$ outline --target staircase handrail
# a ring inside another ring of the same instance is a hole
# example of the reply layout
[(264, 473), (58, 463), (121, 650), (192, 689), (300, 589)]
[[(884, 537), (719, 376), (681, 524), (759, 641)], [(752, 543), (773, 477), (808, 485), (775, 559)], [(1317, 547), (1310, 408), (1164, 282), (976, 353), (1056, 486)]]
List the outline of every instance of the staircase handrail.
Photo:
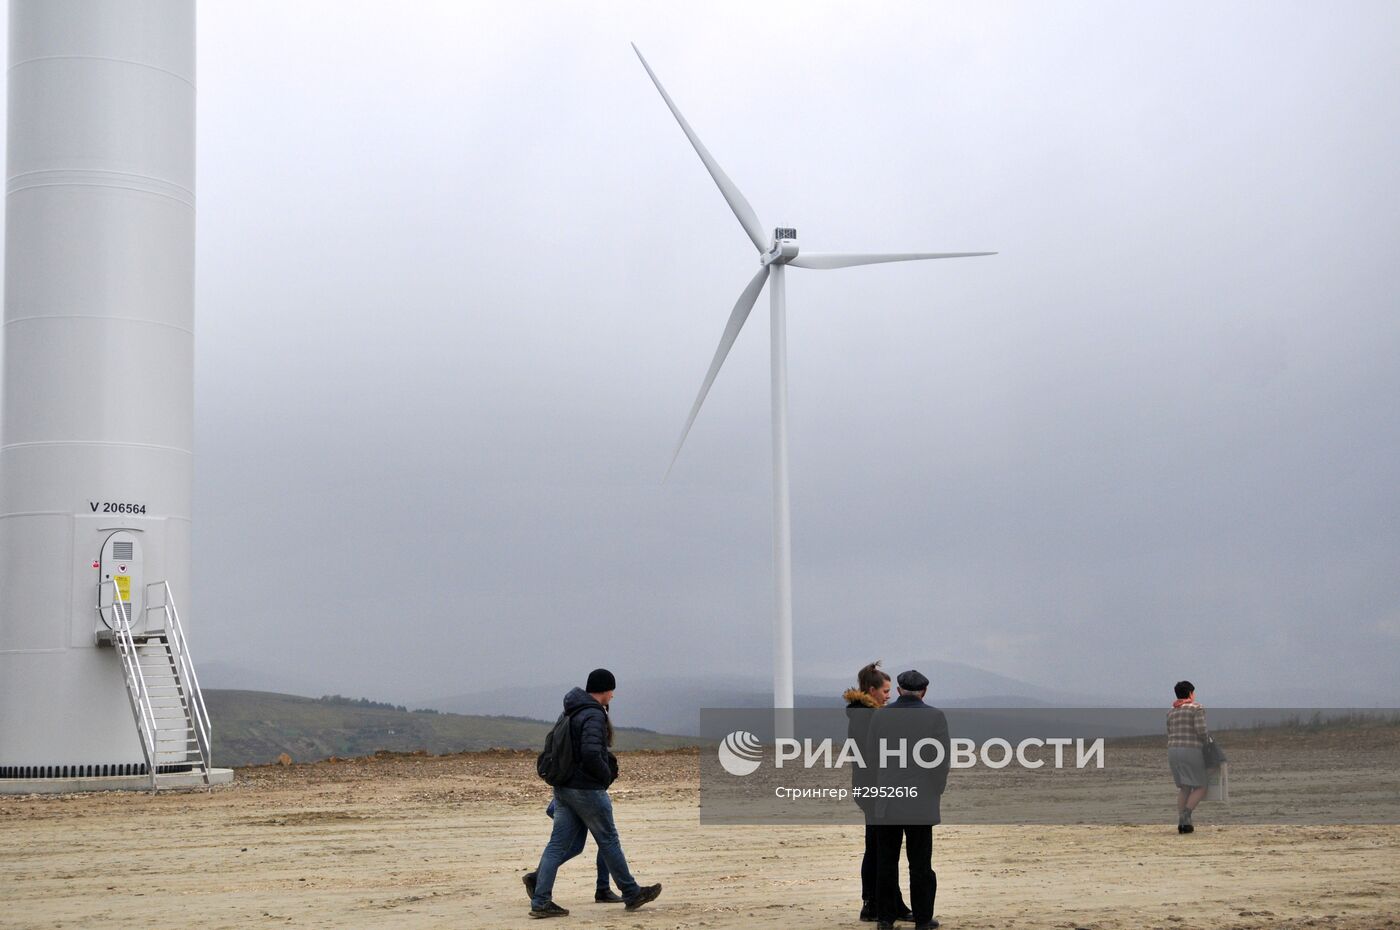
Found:
[(145, 680), (130, 623), (130, 604), (122, 598), (115, 579), (99, 584), (99, 611), (105, 610), (101, 603), (103, 591), (108, 584), (112, 585), (113, 597), (111, 606), (115, 623), (109, 624), (117, 641), (117, 651), (121, 659), (128, 685), (128, 694), (130, 698), (153, 790), (155, 786), (157, 738), (153, 707), (150, 694)]
[[(172, 592), (167, 580), (147, 584), (147, 610), (163, 609), (165, 613), (167, 637), (175, 657), (181, 681), (186, 690), (190, 710), (195, 726), (196, 741), (201, 755), (206, 782), (210, 768), (212, 755), (210, 722), (202, 691), (189, 653), (186, 639)], [(163, 603), (152, 607), (149, 592), (153, 587), (161, 587), (163, 594)]]

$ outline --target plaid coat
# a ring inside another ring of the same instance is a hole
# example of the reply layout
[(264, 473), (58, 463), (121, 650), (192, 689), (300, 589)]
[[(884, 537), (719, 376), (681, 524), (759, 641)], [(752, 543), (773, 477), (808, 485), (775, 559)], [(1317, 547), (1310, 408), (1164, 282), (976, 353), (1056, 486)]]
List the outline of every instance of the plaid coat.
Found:
[(1205, 707), (1195, 702), (1171, 709), (1167, 715), (1167, 748), (1200, 748), (1204, 746), (1208, 736), (1205, 717)]

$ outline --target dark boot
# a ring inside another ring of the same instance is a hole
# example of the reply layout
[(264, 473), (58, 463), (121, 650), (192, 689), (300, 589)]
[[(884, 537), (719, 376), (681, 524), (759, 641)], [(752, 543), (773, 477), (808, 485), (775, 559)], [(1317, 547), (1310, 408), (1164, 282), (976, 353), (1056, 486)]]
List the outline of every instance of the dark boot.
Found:
[(625, 902), (625, 910), (631, 912), (654, 900), (660, 895), (662, 888), (661, 883), (641, 887), (637, 894)]

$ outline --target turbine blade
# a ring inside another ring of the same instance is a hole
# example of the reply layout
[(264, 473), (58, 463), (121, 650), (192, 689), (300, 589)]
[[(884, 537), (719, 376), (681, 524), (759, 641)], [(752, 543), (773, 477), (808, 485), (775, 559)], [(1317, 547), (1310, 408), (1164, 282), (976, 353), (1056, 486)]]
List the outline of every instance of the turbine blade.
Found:
[(769, 243), (763, 227), (751, 206), (736, 186), (714, 159), (679, 110), (637, 47), (633, 42), (633, 49), (672, 113), (744, 229), (760, 253), (766, 251)]
[(688, 434), (709, 391), (722, 365), (758, 298), (767, 279), (770, 266), (764, 265), (744, 289), (735, 304), (703, 383), (695, 400), (666, 473), (667, 478), (677, 460)]
[(800, 267), (815, 269), (830, 269), (882, 263), (937, 259), (984, 256), (999, 254), (994, 252), (920, 253), (817, 253), (799, 252), (798, 256), (788, 263)]

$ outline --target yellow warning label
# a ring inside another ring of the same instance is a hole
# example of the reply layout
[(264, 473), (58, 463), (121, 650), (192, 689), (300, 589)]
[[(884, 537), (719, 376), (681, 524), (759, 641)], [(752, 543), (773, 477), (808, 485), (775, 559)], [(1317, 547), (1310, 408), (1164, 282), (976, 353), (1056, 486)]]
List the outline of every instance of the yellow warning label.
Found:
[(130, 602), (130, 576), (118, 575), (113, 578), (117, 591), (118, 599), (123, 602)]

